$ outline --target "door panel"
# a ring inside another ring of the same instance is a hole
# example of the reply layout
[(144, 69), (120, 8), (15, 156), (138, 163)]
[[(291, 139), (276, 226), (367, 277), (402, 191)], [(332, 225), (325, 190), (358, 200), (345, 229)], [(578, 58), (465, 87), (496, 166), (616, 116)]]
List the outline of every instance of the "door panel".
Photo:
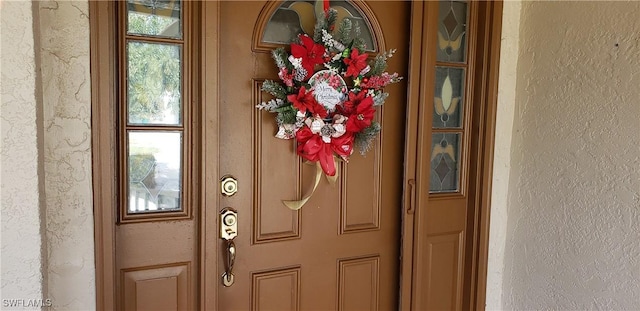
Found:
[[(377, 116), (382, 123), (383, 130), (373, 149), (365, 157), (354, 153), (349, 163), (341, 163), (338, 168), (339, 178), (333, 187), (323, 179), (313, 196), (300, 211), (291, 211), (280, 201), (299, 198), (310, 191), (315, 177), (315, 166), (303, 163), (295, 153), (294, 142), (275, 138), (276, 122), (272, 115), (254, 108), (267, 94), (260, 92), (260, 84), (267, 79), (278, 80), (276, 68), (269, 52), (256, 51), (253, 47), (254, 30), (259, 28), (255, 24), (267, 2), (220, 2), (220, 48), (219, 117), (220, 146), (219, 169), (221, 175), (230, 174), (238, 179), (238, 193), (231, 197), (220, 197), (220, 208), (232, 207), (238, 210), (239, 232), (235, 240), (237, 253), (233, 270), (236, 282), (230, 287), (224, 287), (219, 280), (217, 305), (222, 310), (391, 310), (398, 307), (400, 231), (402, 192), (402, 164), (404, 140), (405, 82), (390, 86), (387, 90), (391, 95)], [(379, 2), (367, 3), (382, 28), (385, 46), (398, 48), (399, 52), (389, 62), (389, 70), (406, 77), (408, 30), (410, 2)], [(225, 272), (225, 242), (218, 241), (220, 257), (217, 276)]]

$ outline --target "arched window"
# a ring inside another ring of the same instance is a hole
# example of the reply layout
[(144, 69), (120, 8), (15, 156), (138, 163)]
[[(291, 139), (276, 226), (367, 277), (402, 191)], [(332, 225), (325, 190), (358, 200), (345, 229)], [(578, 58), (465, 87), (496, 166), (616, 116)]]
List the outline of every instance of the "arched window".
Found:
[[(314, 1), (284, 1), (271, 15), (263, 31), (260, 42), (270, 44), (289, 44), (298, 34), (305, 33), (312, 37), (317, 16), (324, 14), (323, 7), (323, 1), (318, 0)], [(379, 46), (375, 37), (375, 33), (370, 22), (359, 8), (348, 1), (330, 1), (330, 7), (338, 12), (337, 26), (344, 19), (350, 19), (353, 25), (351, 32), (352, 37), (358, 36), (364, 39), (367, 51), (378, 51)]]

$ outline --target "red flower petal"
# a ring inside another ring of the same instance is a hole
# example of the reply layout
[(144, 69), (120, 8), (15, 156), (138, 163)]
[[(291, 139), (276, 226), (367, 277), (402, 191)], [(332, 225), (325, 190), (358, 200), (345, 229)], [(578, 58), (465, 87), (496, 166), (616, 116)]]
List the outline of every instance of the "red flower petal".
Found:
[(348, 65), (347, 72), (346, 70), (345, 76), (349, 77), (350, 76), (357, 77), (359, 74), (367, 65), (366, 61), (368, 57), (366, 53), (360, 55), (358, 49), (353, 49), (351, 52), (350, 57), (344, 59), (344, 63)]

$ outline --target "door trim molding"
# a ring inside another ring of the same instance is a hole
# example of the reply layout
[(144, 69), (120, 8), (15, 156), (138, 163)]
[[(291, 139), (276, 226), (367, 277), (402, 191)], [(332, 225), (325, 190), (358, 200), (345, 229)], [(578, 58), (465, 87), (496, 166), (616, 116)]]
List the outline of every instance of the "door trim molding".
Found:
[(113, 170), (116, 166), (116, 118), (112, 103), (116, 101), (116, 70), (115, 27), (115, 6), (113, 1), (89, 1), (90, 27), (91, 107), (92, 158), (94, 222), (96, 306), (96, 310), (115, 310), (116, 306), (115, 283), (116, 279), (115, 258), (115, 216), (117, 198), (116, 193), (116, 179), (108, 177), (114, 175)]
[(503, 7), (503, 0), (497, 1), (481, 1), (480, 6), (480, 15), (485, 21), (480, 27), (478, 34), (476, 81), (483, 81), (476, 84), (476, 91), (483, 95), (478, 96), (476, 108), (481, 110), (477, 115), (480, 119), (479, 134), (480, 140), (478, 148), (475, 152), (481, 160), (476, 162), (481, 166), (477, 168), (478, 174), (476, 181), (476, 213), (475, 217), (477, 228), (474, 238), (472, 280), (469, 307), (478, 310), (484, 310), (486, 303), (486, 291), (488, 256), (491, 200), (495, 141), (495, 131), (498, 89)]

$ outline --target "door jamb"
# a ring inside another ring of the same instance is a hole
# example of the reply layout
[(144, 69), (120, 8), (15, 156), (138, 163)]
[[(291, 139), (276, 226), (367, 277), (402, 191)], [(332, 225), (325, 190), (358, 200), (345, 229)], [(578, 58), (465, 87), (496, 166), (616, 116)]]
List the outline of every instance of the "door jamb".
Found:
[(116, 102), (116, 70), (115, 27), (111, 27), (115, 22), (115, 6), (113, 1), (89, 1), (90, 29), (91, 104), (92, 166), (94, 221), (96, 306), (96, 310), (115, 310), (116, 303), (115, 282), (116, 278), (115, 259), (115, 214), (117, 201), (116, 192), (117, 186), (114, 178), (107, 178), (114, 175), (113, 170), (116, 166), (116, 113), (111, 103)]
[(469, 307), (478, 310), (484, 310), (486, 303), (486, 291), (488, 256), (491, 200), (494, 158), (495, 133), (499, 72), (503, 8), (503, 0), (496, 1), (481, 1), (479, 15), (486, 22), (479, 24), (478, 38), (475, 87), (476, 99), (474, 116), (480, 118), (477, 129), (480, 140), (475, 154), (482, 160), (475, 162), (480, 166), (475, 169), (478, 173), (474, 182), (476, 183), (475, 212), (474, 217), (477, 229), (474, 233), (473, 262), (471, 289)]

